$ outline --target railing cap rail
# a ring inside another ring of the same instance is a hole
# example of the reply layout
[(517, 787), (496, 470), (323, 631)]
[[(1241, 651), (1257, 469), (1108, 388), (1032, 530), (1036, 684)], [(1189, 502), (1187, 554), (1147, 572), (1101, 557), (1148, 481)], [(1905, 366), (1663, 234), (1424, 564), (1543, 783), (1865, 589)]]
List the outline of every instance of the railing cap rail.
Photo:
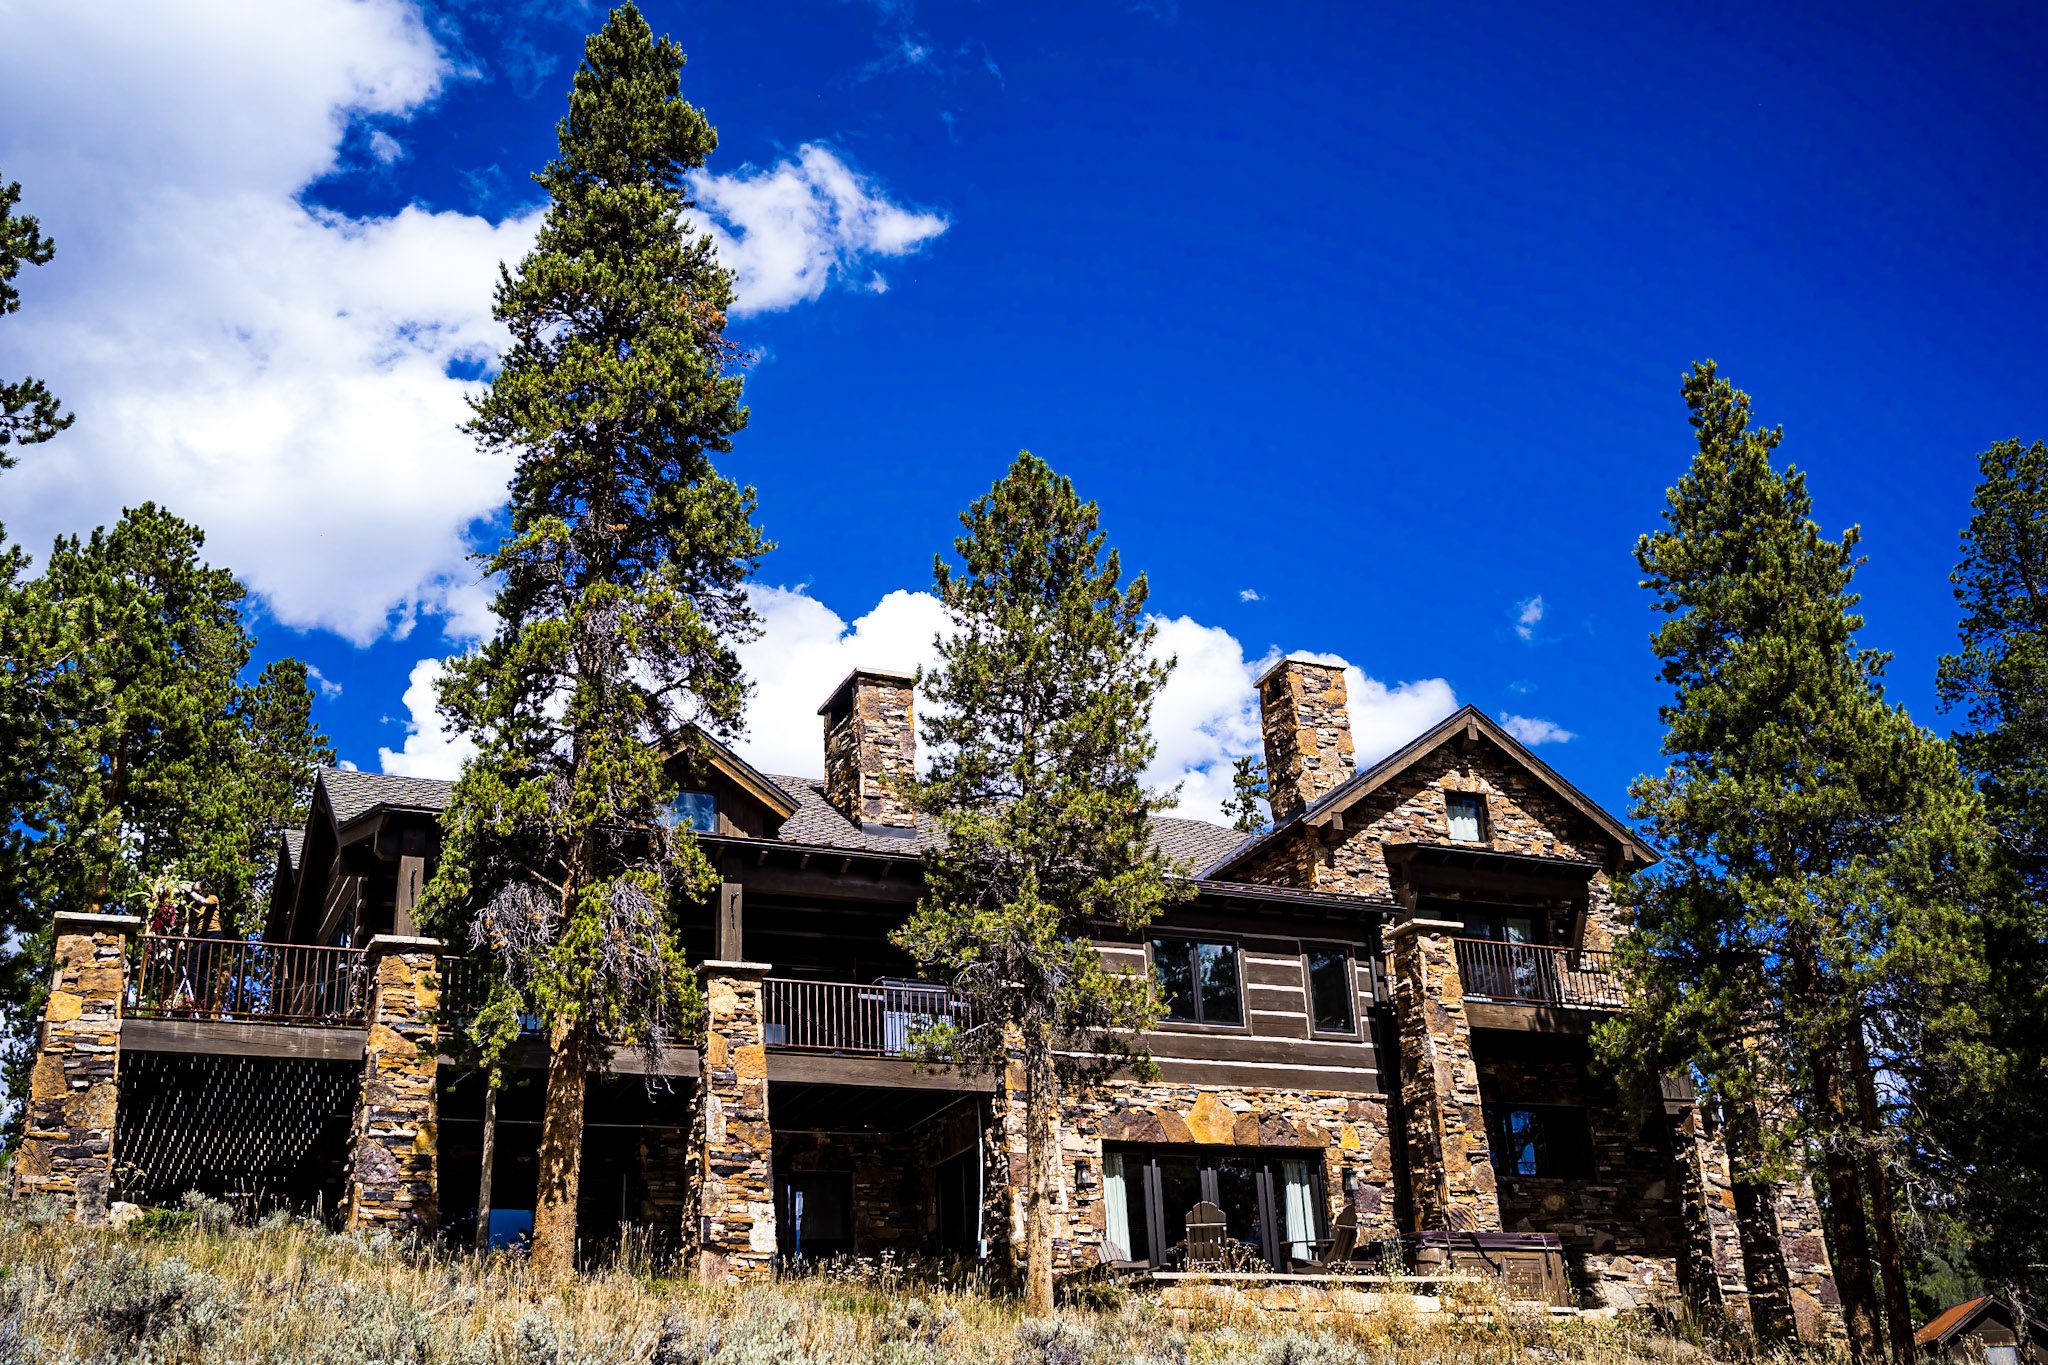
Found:
[(87, 932), (111, 930), (130, 934), (142, 928), (143, 920), (136, 915), (72, 911), (60, 911), (53, 917), (54, 932), (61, 935), (66, 932)]

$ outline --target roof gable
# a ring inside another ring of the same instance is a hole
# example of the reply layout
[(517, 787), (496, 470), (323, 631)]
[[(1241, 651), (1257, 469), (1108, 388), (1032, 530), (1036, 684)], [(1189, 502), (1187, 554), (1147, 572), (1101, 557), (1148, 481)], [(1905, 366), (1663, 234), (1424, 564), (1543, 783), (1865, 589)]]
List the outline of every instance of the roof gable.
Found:
[(1618, 848), (1623, 862), (1645, 867), (1659, 860), (1655, 851), (1629, 828), (1582, 793), (1489, 716), (1469, 704), (1391, 754), (1360, 771), (1289, 820), (1244, 842), (1201, 872), (1203, 877), (1218, 877), (1298, 827), (1322, 827), (1339, 819), (1345, 812), (1403, 775), (1447, 744), (1464, 739), (1486, 739), (1560, 801), (1586, 819)]

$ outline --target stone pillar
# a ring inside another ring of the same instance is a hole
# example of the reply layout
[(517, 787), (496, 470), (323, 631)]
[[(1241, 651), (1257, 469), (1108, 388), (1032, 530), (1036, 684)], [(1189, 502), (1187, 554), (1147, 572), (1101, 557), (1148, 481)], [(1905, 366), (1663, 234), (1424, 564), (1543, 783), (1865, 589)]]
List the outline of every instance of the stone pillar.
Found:
[(1795, 1331), (1801, 1341), (1815, 1343), (1846, 1336), (1841, 1304), (1822, 1227), (1822, 1217), (1808, 1179), (1780, 1182), (1773, 1189), (1788, 1295)]
[(1401, 1088), (1410, 1187), (1418, 1230), (1499, 1230), (1500, 1211), (1462, 987), (1452, 935), (1463, 927), (1456, 922), (1410, 918), (1385, 933), (1393, 961), (1395, 1005), (1399, 1026)]
[(370, 1004), (361, 1089), (352, 1126), (345, 1199), (347, 1227), (433, 1235), (438, 1229), (437, 1151), (439, 962), (443, 946), (434, 939), (381, 935), (372, 939), (364, 952), (371, 977)]
[(694, 1222), (693, 1271), (703, 1284), (771, 1277), (778, 1248), (762, 993), (766, 964), (715, 960), (702, 965), (706, 1003), (705, 1034), (689, 1132), (691, 1167), (686, 1206)]
[(1354, 775), (1355, 750), (1349, 722), (1345, 673), (1342, 667), (1282, 658), (1257, 679), (1267, 771), (1267, 797), (1275, 824), (1284, 822)]
[(52, 979), (27, 1097), (23, 1143), (10, 1169), (10, 1191), (18, 1195), (46, 1195), (69, 1199), (79, 1220), (94, 1223), (104, 1218), (111, 1198), (117, 1109), (121, 1012), (126, 989), (128, 943), (142, 923), (136, 916), (60, 912), (54, 922)]
[(1698, 1308), (1718, 1314), (1742, 1329), (1750, 1326), (1748, 1291), (1737, 1224), (1736, 1203), (1726, 1150), (1717, 1133), (1697, 1105), (1688, 1103), (1669, 1114), (1685, 1249), (1683, 1279), (1687, 1295)]

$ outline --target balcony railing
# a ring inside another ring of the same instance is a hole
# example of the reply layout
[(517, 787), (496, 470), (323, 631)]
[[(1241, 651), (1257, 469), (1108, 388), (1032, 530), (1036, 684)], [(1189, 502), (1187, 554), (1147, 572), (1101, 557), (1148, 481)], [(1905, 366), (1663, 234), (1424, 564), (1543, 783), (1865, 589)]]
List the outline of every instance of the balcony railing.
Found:
[(348, 1027), (363, 1026), (368, 1005), (369, 975), (365, 955), (361, 950), (209, 938), (142, 935), (138, 944), (139, 966), (125, 1012), (132, 1017)]
[(974, 1025), (968, 1009), (944, 986), (909, 982), (881, 982), (870, 985), (768, 977), (763, 982), (764, 1041), (773, 1049), (865, 1056), (894, 1057), (909, 1054), (917, 1030), (936, 1022), (950, 1022), (963, 1029)]
[(1619, 1009), (1626, 1003), (1620, 981), (1612, 972), (1612, 954), (1604, 951), (1476, 939), (1458, 939), (1455, 946), (1465, 997), (1512, 1003), (1598, 1009)]

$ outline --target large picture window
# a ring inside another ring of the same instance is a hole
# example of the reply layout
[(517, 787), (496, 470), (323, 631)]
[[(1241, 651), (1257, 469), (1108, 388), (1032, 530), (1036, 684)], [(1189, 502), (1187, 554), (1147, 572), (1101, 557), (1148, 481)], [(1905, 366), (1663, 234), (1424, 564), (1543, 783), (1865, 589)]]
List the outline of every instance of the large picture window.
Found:
[(1236, 1026), (1242, 1024), (1241, 979), (1237, 945), (1226, 942), (1207, 942), (1178, 938), (1159, 938), (1152, 941), (1153, 966), (1167, 1005), (1167, 1019), (1179, 1022)]
[(1111, 1260), (1148, 1262), (1157, 1267), (1178, 1266), (1184, 1259), (1188, 1213), (1204, 1200), (1224, 1210), (1227, 1238), (1247, 1262), (1261, 1262), (1278, 1271), (1316, 1258), (1322, 1248), (1324, 1195), (1320, 1152), (1232, 1151), (1187, 1146), (1131, 1147), (1104, 1146), (1105, 1255)]

